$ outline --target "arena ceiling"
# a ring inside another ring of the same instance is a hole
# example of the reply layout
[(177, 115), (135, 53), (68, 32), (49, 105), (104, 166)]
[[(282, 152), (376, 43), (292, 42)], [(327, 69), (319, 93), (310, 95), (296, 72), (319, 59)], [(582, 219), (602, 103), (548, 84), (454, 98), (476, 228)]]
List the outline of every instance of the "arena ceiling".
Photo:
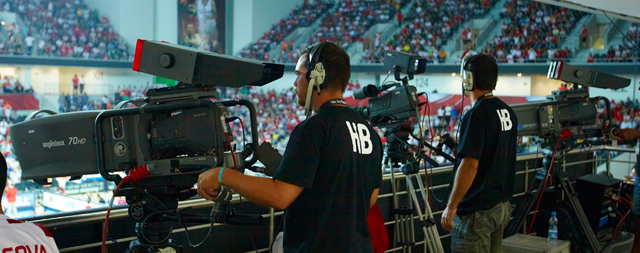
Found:
[(610, 18), (618, 18), (628, 20), (634, 22), (640, 22), (640, 1), (638, 0), (586, 0), (536, 0), (536, 1), (582, 11), (598, 14), (602, 14), (606, 13)]

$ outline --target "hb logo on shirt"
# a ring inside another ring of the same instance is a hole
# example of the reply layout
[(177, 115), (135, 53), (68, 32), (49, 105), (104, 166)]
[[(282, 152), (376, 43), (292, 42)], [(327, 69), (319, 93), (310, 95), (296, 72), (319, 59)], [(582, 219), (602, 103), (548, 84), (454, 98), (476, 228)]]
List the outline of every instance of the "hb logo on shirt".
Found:
[(373, 149), (371, 139), (371, 134), (368, 128), (364, 124), (360, 123), (354, 123), (347, 121), (346, 122), (352, 141), (353, 152), (356, 152), (362, 154), (371, 154)]
[(510, 118), (510, 114), (508, 110), (506, 109), (499, 109), (501, 110), (496, 110), (500, 119), (502, 128), (502, 131), (507, 131), (511, 129), (513, 124)]

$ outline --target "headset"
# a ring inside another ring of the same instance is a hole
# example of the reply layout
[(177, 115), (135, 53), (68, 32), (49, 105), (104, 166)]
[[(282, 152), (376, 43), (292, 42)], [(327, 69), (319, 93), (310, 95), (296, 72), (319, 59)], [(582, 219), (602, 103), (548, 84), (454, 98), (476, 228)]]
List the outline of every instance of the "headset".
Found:
[[(462, 87), (463, 91), (471, 91), (475, 89), (477, 85), (474, 82), (473, 73), (470, 68), (469, 65), (478, 59), (483, 56), (490, 58), (497, 67), (497, 62), (494, 57), (487, 55), (479, 54), (475, 52), (471, 51), (464, 56), (462, 60), (460, 74), (462, 78)], [(465, 71), (465, 66), (467, 68)]]
[(305, 115), (308, 117), (311, 113), (311, 98), (314, 88), (319, 96), (321, 90), (327, 86), (325, 62), (319, 60), (322, 49), (326, 43), (322, 42), (311, 48), (309, 54), (308, 58), (309, 60), (306, 67), (307, 71), (306, 73), (306, 77), (309, 83), (307, 90), (307, 94), (305, 104)]
[(471, 91), (474, 89), (473, 78), (473, 74), (470, 70), (465, 70), (466, 65), (473, 59), (478, 58), (476, 57), (477, 53), (475, 52), (470, 51), (463, 57), (461, 65), (460, 75), (462, 79), (462, 87), (463, 91)]

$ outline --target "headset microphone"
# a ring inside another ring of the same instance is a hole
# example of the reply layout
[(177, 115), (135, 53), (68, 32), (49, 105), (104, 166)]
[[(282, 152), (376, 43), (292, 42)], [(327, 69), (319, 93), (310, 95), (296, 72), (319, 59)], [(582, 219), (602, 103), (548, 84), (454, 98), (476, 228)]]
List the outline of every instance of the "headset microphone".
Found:
[(319, 96), (321, 89), (326, 86), (325, 80), (326, 74), (324, 63), (323, 61), (320, 61), (320, 55), (325, 43), (323, 42), (316, 45), (311, 48), (308, 57), (309, 61), (306, 67), (307, 71), (306, 77), (309, 83), (307, 89), (307, 94), (305, 104), (305, 114), (308, 118), (311, 114), (312, 108), (312, 104), (311, 99), (313, 90), (316, 89)]

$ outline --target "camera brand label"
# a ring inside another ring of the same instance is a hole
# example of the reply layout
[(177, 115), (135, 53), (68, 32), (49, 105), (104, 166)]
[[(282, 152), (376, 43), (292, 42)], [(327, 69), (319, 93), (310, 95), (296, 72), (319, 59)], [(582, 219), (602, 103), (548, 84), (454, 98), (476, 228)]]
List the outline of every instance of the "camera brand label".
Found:
[(65, 146), (65, 142), (64, 141), (50, 140), (48, 142), (44, 142), (42, 143), (44, 148), (49, 148), (61, 146)]

